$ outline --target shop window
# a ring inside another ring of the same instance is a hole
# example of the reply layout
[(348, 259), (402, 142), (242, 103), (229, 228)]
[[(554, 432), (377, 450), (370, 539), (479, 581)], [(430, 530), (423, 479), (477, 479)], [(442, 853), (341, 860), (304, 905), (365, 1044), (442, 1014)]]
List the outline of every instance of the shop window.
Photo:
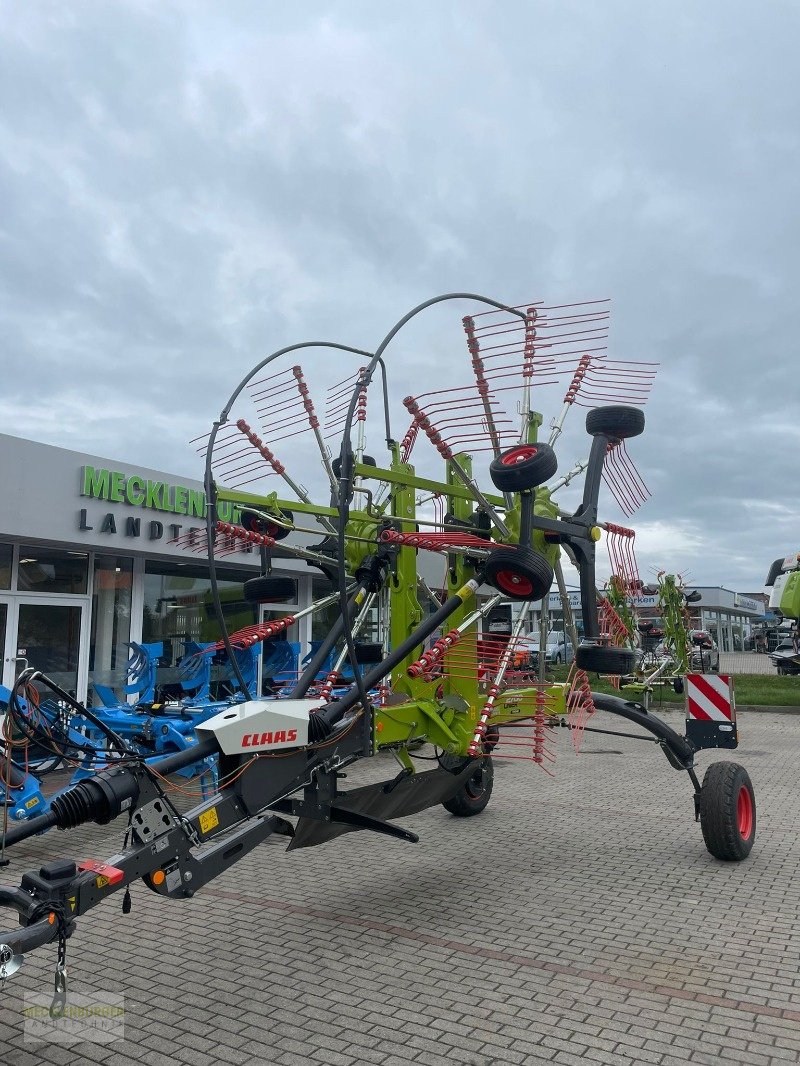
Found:
[[(221, 639), (221, 631), (214, 607), (207, 567), (191, 564), (147, 562), (144, 580), (144, 600), (142, 638), (144, 642), (164, 642), (163, 668), (174, 668), (184, 655), (187, 642), (208, 643)], [(255, 575), (252, 571), (231, 571), (220, 568), (217, 574), (222, 609), (229, 633), (258, 621), (258, 607), (244, 600), (242, 583)]]
[(52, 594), (86, 594), (88, 577), (88, 555), (84, 553), (53, 550), (44, 548), (21, 545), (19, 549), (19, 561), (17, 587), (19, 591)]
[(89, 658), (89, 682), (119, 687), (125, 683), (125, 667), (128, 660), (131, 623), (131, 601), (133, 577), (133, 561), (129, 558), (99, 555), (95, 557), (92, 604)]
[(4, 544), (0, 543), (0, 588), (5, 590), (10, 589), (11, 585), (12, 555), (13, 549), (11, 544)]

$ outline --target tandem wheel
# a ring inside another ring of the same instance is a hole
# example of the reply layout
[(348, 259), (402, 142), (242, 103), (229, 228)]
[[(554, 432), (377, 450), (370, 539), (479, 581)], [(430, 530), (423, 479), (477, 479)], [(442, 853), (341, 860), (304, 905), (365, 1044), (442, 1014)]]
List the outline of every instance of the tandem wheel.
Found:
[(487, 806), (492, 793), (494, 776), (492, 761), (488, 755), (477, 762), (473, 772), (455, 796), (441, 804), (448, 812), (458, 817), (470, 817), (481, 813)]
[(725, 761), (713, 763), (708, 767), (702, 783), (700, 797), (700, 824), (707, 849), (715, 858), (725, 861), (741, 861), (749, 855), (755, 838), (756, 826), (756, 805), (753, 787), (747, 771), (739, 764)]

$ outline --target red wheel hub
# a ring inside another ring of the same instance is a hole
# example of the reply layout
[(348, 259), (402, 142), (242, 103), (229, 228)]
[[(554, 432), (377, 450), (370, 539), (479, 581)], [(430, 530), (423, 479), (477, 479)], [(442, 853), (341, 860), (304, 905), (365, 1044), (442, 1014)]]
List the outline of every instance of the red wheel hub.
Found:
[(753, 830), (753, 801), (749, 789), (745, 786), (741, 786), (738, 794), (737, 803), (737, 817), (738, 827), (741, 837), (745, 840), (749, 839)]
[(495, 576), (495, 580), (497, 585), (502, 591), (518, 595), (531, 595), (533, 591), (533, 586), (531, 580), (513, 571), (505, 570), (507, 571), (499, 571)]
[(512, 466), (532, 458), (537, 454), (538, 449), (532, 445), (520, 446), (509, 451), (502, 456), (502, 464)]

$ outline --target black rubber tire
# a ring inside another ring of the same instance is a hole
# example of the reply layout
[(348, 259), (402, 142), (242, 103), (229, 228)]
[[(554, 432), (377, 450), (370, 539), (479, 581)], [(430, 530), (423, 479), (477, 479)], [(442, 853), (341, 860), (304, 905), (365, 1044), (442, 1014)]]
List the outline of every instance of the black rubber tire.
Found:
[[(251, 531), (266, 535), (277, 541), (282, 540), (289, 536), (292, 530), (262, 518), (244, 509), (242, 513), (241, 522), (242, 527)], [(294, 516), (292, 512), (287, 510), (281, 510), (280, 514), (282, 519), (290, 523), (294, 522)]]
[(768, 572), (767, 578), (764, 584), (768, 587), (773, 587), (776, 579), (781, 574), (784, 560), (782, 559), (776, 559), (771, 565)]
[(543, 484), (555, 474), (558, 466), (556, 454), (547, 443), (518, 445), (505, 451), (490, 463), (490, 476), (496, 488), (504, 492), (519, 492), (531, 489)]
[(488, 804), (492, 792), (494, 775), (492, 761), (488, 754), (476, 763), (475, 771), (457, 793), (453, 797), (441, 804), (447, 811), (458, 817), (472, 817), (482, 812)]
[(486, 755), (490, 755), (492, 753), (499, 742), (500, 736), (499, 727), (496, 725), (490, 725), (488, 728), (484, 738), (483, 746), (483, 750)]
[(680, 695), (684, 693), (684, 681), (682, 677), (674, 678), (672, 685), (673, 689), (676, 694)]
[(613, 440), (619, 440), (638, 436), (643, 432), (645, 425), (645, 415), (639, 408), (618, 405), (601, 407), (588, 411), (586, 418), (586, 431), (593, 436), (602, 434)]
[(623, 675), (632, 673), (635, 667), (636, 659), (635, 653), (631, 649), (602, 645), (586, 644), (580, 646), (576, 649), (575, 660), (577, 668), (589, 672), (611, 675)]
[(360, 644), (356, 642), (355, 646), (357, 662), (362, 665), (370, 665), (377, 664), (383, 661), (384, 655), (383, 646), (379, 643), (366, 642)]
[[(333, 459), (331, 464), (334, 475), (337, 479), (340, 477), (341, 467), (341, 461), (339, 457)], [(361, 459), (362, 464), (375, 467), (377, 465), (374, 458), (365, 454)]]
[(278, 577), (257, 577), (244, 582), (243, 589), (244, 600), (251, 603), (292, 602), (296, 601), (297, 591), (296, 583), (293, 579)]
[(525, 601), (538, 600), (548, 593), (554, 580), (553, 568), (545, 557), (529, 548), (523, 547), (505, 547), (494, 550), (483, 566), (483, 581), (500, 591), (509, 599), (516, 601)]
[[(741, 765), (731, 762), (715, 762), (708, 767), (702, 783), (700, 799), (700, 824), (707, 849), (714, 857), (723, 861), (741, 861), (748, 856), (752, 848), (756, 831), (756, 806), (753, 788), (748, 773)], [(743, 790), (748, 794), (749, 800), (741, 795)]]

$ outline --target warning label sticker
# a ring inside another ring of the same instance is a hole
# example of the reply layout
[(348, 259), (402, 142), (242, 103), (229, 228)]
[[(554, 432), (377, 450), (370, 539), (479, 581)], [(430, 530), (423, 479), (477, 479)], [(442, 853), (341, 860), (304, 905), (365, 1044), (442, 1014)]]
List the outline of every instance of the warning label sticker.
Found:
[(219, 819), (216, 807), (213, 807), (199, 815), (199, 823), (200, 829), (203, 834), (207, 834), (213, 829), (219, 825)]

